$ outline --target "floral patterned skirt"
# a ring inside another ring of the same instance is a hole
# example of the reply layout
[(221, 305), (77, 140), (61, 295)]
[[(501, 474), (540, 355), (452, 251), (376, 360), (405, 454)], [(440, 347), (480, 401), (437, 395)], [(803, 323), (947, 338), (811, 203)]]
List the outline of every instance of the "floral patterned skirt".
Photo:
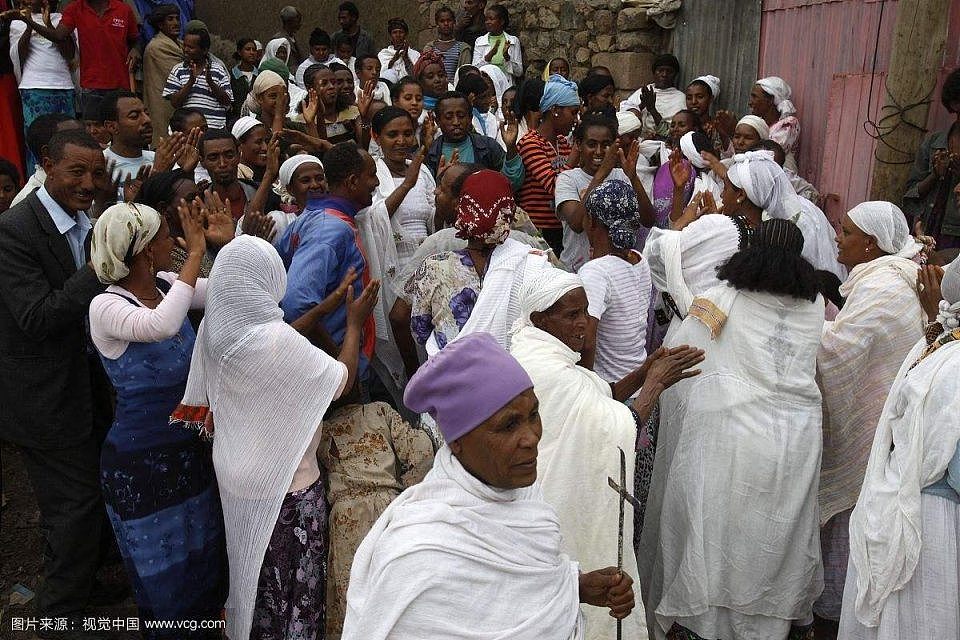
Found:
[(257, 597), (250, 636), (250, 640), (316, 640), (324, 638), (327, 540), (327, 506), (324, 494), (324, 484), (322, 477), (309, 487), (289, 493), (285, 497), (265, 555), (259, 578)]

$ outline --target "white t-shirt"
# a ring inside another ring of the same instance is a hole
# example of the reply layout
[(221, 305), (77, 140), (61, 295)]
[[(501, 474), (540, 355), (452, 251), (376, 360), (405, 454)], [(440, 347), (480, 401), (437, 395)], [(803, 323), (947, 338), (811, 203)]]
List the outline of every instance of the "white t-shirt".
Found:
[[(33, 31), (30, 37), (30, 50), (25, 62), (19, 61), (19, 42), (26, 29), (25, 23), (18, 20), (10, 23), (10, 56), (14, 63), (15, 71), (19, 66), (19, 89), (44, 89), (73, 90), (74, 86), (67, 60), (61, 55), (54, 43)], [(60, 23), (61, 13), (51, 13), (51, 24), (55, 27)], [(42, 15), (36, 13), (31, 16), (37, 24), (42, 24)], [(76, 39), (76, 32), (72, 36)]]
[(108, 165), (114, 162), (114, 167), (112, 177), (115, 181), (118, 177), (124, 179), (128, 176), (135, 177), (140, 168), (145, 165), (152, 165), (154, 162), (155, 152), (147, 150), (143, 150), (140, 157), (136, 158), (123, 157), (116, 154), (109, 147), (102, 152)]
[(598, 320), (594, 371), (608, 382), (616, 382), (641, 365), (646, 358), (645, 347), (648, 309), (651, 295), (651, 273), (645, 259), (633, 265), (620, 257), (612, 254), (588, 261), (579, 271), (588, 299), (588, 314)]
[[(555, 207), (558, 212), (561, 204), (570, 201), (582, 201), (582, 195), (594, 178), (579, 167), (561, 172), (556, 179), (555, 188)], [(562, 221), (563, 231), (563, 250), (560, 256), (561, 261), (572, 270), (577, 271), (584, 263), (590, 259), (590, 249), (589, 242), (585, 234), (576, 232), (570, 228), (566, 221)], [(619, 180), (631, 185), (630, 181), (621, 169), (615, 167), (606, 180)]]

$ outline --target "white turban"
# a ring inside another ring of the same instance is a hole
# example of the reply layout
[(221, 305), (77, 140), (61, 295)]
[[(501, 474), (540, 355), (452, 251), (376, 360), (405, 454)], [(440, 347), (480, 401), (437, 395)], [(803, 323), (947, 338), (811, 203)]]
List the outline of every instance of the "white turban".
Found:
[(847, 213), (848, 218), (862, 231), (876, 240), (878, 246), (884, 253), (905, 258), (912, 258), (919, 252), (922, 247), (911, 235), (904, 215), (900, 208), (890, 202), (880, 201), (869, 201), (857, 205)]
[(758, 116), (747, 114), (738, 121), (737, 126), (742, 124), (753, 128), (758, 134), (761, 140), (765, 140), (769, 139), (769, 126), (763, 119)]
[(126, 262), (141, 252), (155, 236), (161, 225), (161, 216), (154, 208), (142, 204), (118, 203), (106, 209), (99, 217), (93, 229), (91, 241), (91, 261), (99, 280), (105, 284), (114, 284), (129, 274), (129, 267)]
[(616, 113), (618, 125), (618, 135), (622, 135), (639, 130), (642, 126), (641, 121), (633, 111), (620, 111)]
[(315, 163), (322, 167), (322, 161), (313, 155), (299, 154), (290, 157), (282, 163), (279, 169), (279, 179), (281, 184), (285, 189), (289, 185), (297, 168), (304, 164), (311, 163)]
[(555, 304), (562, 296), (571, 291), (583, 287), (582, 281), (578, 275), (556, 268), (546, 268), (538, 271), (535, 276), (524, 282), (519, 291), (520, 314), (512, 329), (512, 333), (516, 333), (524, 327), (532, 325), (530, 318), (532, 313), (545, 311)]
[(792, 95), (792, 91), (789, 85), (782, 79), (775, 76), (765, 78), (761, 79), (756, 82), (765, 92), (773, 97), (774, 103), (783, 118), (796, 113), (797, 111), (790, 99)]
[(697, 149), (693, 140), (693, 136), (694, 132), (688, 132), (681, 137), (679, 142), (681, 151), (686, 158), (698, 169), (705, 169), (709, 167), (709, 163), (702, 157), (701, 152)]
[(262, 126), (263, 124), (257, 119), (250, 116), (241, 116), (234, 124), (231, 130), (232, 135), (239, 141), (242, 136), (243, 136), (257, 126)]
[(762, 150), (738, 154), (733, 157), (733, 163), (728, 169), (728, 177), (733, 185), (745, 191), (747, 197), (752, 203), (765, 211), (770, 218), (789, 220), (794, 220), (804, 209), (784, 170), (775, 162), (773, 152)]
[(714, 99), (718, 98), (720, 93), (720, 79), (713, 75), (704, 75), (694, 79), (690, 84), (699, 81), (705, 84), (709, 87), (711, 94)]

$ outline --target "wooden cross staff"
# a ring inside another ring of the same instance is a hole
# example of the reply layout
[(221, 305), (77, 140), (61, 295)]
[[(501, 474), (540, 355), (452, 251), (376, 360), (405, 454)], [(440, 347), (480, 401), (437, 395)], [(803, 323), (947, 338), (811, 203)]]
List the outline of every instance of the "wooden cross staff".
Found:
[[(640, 505), (636, 498), (626, 491), (626, 473), (625, 454), (622, 448), (618, 447), (620, 456), (620, 480), (619, 484), (608, 476), (608, 483), (611, 488), (618, 493), (619, 497), (618, 557), (618, 561), (617, 565), (618, 571), (622, 573), (623, 557), (625, 506), (625, 502), (629, 501), (634, 509), (639, 509)], [(617, 640), (622, 640), (622, 620), (617, 619)]]

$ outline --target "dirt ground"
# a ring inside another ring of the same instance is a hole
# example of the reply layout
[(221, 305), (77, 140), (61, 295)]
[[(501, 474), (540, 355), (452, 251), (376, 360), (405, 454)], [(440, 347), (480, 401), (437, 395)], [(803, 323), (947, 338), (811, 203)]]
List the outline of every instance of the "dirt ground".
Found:
[[(0, 640), (33, 640), (37, 637), (31, 631), (12, 631), (13, 618), (30, 618), (35, 616), (32, 602), (22, 605), (10, 605), (11, 588), (18, 583), (33, 591), (37, 589), (41, 581), (42, 567), (42, 540), (39, 530), (39, 513), (21, 456), (14, 447), (2, 443), (0, 450), (2, 457), (2, 484), (7, 503), (0, 513)], [(95, 616), (119, 617), (136, 616), (137, 611), (131, 599), (117, 607), (91, 610), (90, 615)], [(110, 637), (122, 640), (141, 638), (138, 632), (112, 631)], [(121, 571), (117, 568), (103, 577), (112, 581), (125, 579)]]

